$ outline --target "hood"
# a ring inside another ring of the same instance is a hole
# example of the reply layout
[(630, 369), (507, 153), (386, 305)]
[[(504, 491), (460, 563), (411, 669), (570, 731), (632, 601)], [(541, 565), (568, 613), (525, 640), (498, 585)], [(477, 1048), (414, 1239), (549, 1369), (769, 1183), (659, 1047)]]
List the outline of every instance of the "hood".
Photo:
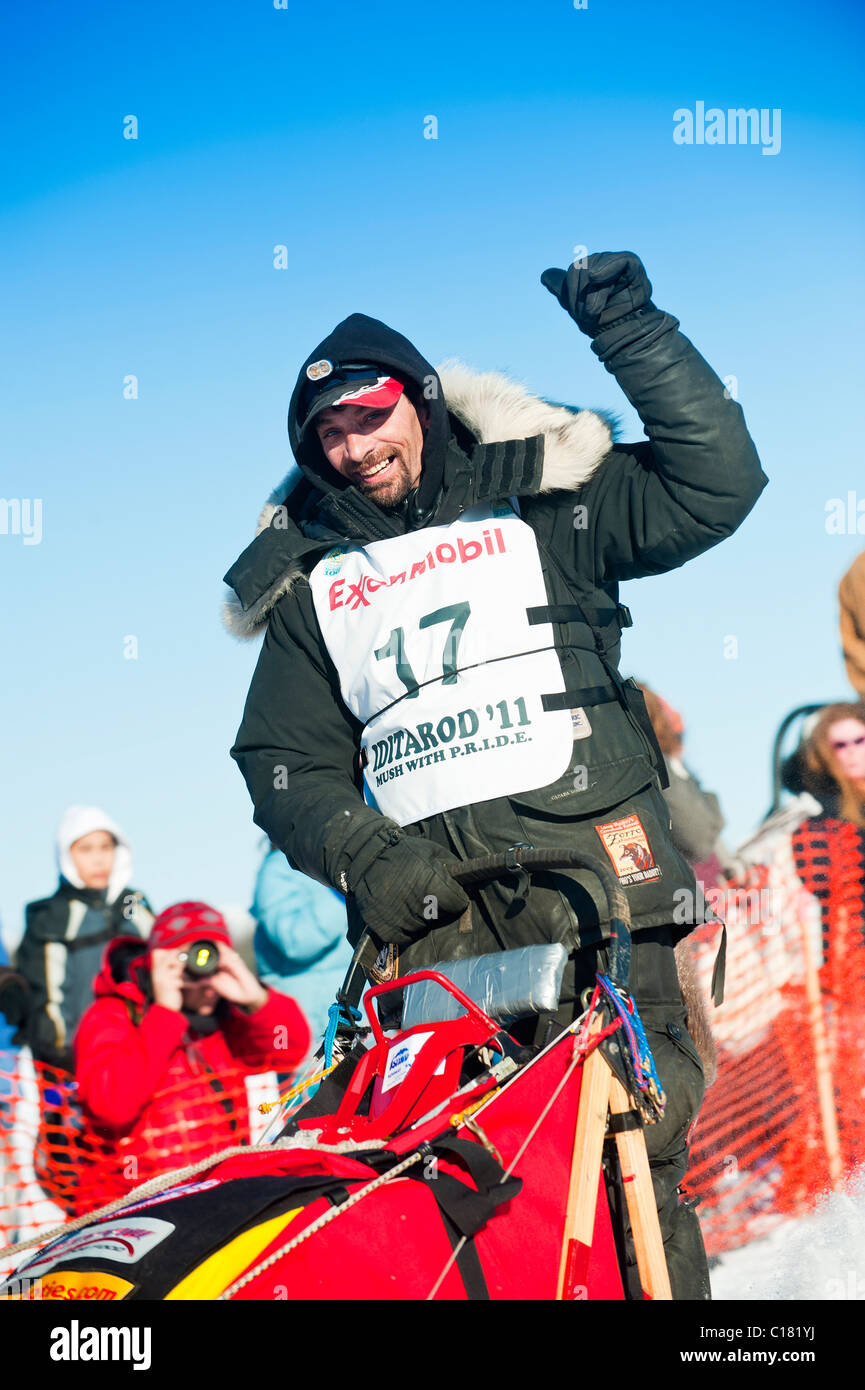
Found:
[[(424, 453), (424, 470), (434, 421), (444, 416), (444, 448), (451, 432), (467, 433), (482, 445), (517, 439), (543, 438), (543, 465), (540, 492), (575, 491), (588, 481), (609, 456), (613, 440), (613, 421), (600, 413), (548, 401), (530, 393), (524, 386), (499, 372), (480, 372), (452, 358), (434, 370), (402, 336), (362, 315), (354, 315), (344, 323), (356, 321), (377, 326), (405, 345), (415, 361), (438, 386), (439, 401), (430, 400), (432, 418)], [(298, 563), (289, 563), (274, 577), (268, 573), (255, 600), (245, 608), (231, 589), (223, 605), (223, 624), (234, 637), (249, 639), (261, 635), (274, 606), (304, 571)], [(256, 537), (269, 530), (277, 510), (299, 485), (298, 470), (294, 467), (271, 493), (258, 517)], [(335, 487), (319, 470), (327, 467), (316, 438), (314, 452), (304, 444), (296, 452), (304, 479), (322, 490)], [(296, 406), (307, 364), (325, 355), (326, 339), (307, 360), (296, 385), (289, 412), (289, 432), (293, 444), (297, 441)], [(395, 359), (385, 359), (379, 350), (375, 360), (399, 374), (405, 370)], [(439, 486), (442, 464), (435, 462), (434, 485)], [(424, 380), (410, 373), (413, 381)]]
[(117, 997), (144, 1008), (149, 1002), (144, 983), (148, 976), (145, 954), (142, 949), (143, 944), (141, 938), (130, 936), (118, 936), (108, 943), (103, 953), (100, 971), (94, 980), (93, 989), (95, 998)]
[(98, 807), (74, 805), (65, 810), (58, 827), (56, 849), (58, 869), (62, 877), (74, 888), (84, 889), (84, 885), (76, 869), (70, 853), (70, 847), (79, 839), (95, 830), (105, 830), (114, 838), (116, 845), (113, 867), (106, 893), (106, 903), (112, 904), (130, 883), (132, 875), (132, 858), (129, 843), (115, 822)]
[(326, 462), (316, 433), (311, 429), (302, 439), (298, 419), (298, 410), (302, 394), (308, 385), (306, 368), (324, 358), (335, 364), (369, 361), (416, 388), (415, 395), (422, 396), (430, 411), (430, 422), (426, 433), (422, 457), (423, 470), (419, 501), (428, 506), (440, 487), (449, 434), (449, 425), (442, 387), (435, 369), (404, 336), (378, 320), (357, 312), (345, 319), (314, 348), (300, 369), (288, 408), (288, 430), (291, 446), (301, 471), (317, 487), (324, 491), (346, 491), (352, 488)]

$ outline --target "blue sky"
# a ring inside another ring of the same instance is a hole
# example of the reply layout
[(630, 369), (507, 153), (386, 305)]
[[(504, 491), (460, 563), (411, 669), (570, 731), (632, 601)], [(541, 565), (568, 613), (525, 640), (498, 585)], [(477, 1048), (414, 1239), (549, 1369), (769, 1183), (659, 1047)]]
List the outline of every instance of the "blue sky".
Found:
[[(722, 377), (731, 376), (772, 485), (736, 536), (678, 572), (625, 587), (636, 625), (624, 640), (623, 669), (642, 675), (685, 713), (689, 763), (721, 797), (735, 843), (766, 811), (770, 737), (794, 704), (847, 695), (837, 633), (836, 585), (865, 535), (826, 533), (826, 502), (865, 490), (861, 451), (863, 272), (863, 9), (852, 3), (731, 3), (718, 7), (591, 0), (582, 11), (563, 0), (406, 6), (387, 1), (275, 10), (272, 0), (72, 6), (7, 7), (2, 20), (0, 265), (2, 436), (0, 497), (42, 500), (42, 540), (0, 532), (4, 608), (0, 919), (10, 944), (20, 934), (23, 904), (54, 889), (53, 828), (69, 802), (101, 803), (129, 833), (137, 881), (158, 908), (183, 896), (248, 904), (260, 841), (242, 779), (228, 757), (257, 653), (225, 636), (218, 623), (222, 575), (251, 536), (260, 503), (290, 465), (284, 415), (299, 361), (336, 321), (357, 309), (393, 323), (435, 361), (454, 354), (478, 367), (506, 370), (543, 395), (619, 412), (624, 438), (640, 439), (641, 425), (578, 331), (538, 282), (544, 267), (566, 264), (575, 245), (640, 253), (656, 293)], [(778, 154), (750, 145), (675, 145), (673, 112), (697, 105), (780, 110)], [(274, 246), (287, 247), (287, 269), (274, 269)], [(137, 117), (138, 139), (122, 138), (127, 116)], [(138, 378), (137, 400), (122, 394), (128, 376)], [(424, 139), (426, 117), (436, 116), (437, 139)]]

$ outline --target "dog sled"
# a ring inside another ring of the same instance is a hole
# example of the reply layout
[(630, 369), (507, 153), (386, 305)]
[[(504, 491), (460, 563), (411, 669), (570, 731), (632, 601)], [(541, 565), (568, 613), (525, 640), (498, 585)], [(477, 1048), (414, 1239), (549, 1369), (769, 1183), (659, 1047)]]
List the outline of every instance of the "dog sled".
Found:
[(642, 1127), (663, 1115), (664, 1097), (637, 1011), (627, 989), (630, 939), (627, 901), (613, 872), (593, 857), (519, 847), (502, 857), (454, 865), (453, 872), (465, 885), (502, 873), (524, 874), (538, 868), (584, 867), (596, 873), (607, 893), (612, 923), (608, 974), (598, 976), (580, 1018), (535, 1046), (521, 1046), (510, 1031), (520, 1016), (554, 1014), (568, 951), (556, 943), (453, 962), (373, 985), (360, 1000), (377, 946), (363, 935), (314, 1070), (287, 1092), (259, 1146), (225, 1150), (191, 1168), (161, 1176), (71, 1225), (22, 1260), (0, 1297), (60, 1297), (99, 1300), (620, 1300), (625, 1298), (623, 1222), (613, 1219), (624, 1191), (643, 1298), (671, 1298)]

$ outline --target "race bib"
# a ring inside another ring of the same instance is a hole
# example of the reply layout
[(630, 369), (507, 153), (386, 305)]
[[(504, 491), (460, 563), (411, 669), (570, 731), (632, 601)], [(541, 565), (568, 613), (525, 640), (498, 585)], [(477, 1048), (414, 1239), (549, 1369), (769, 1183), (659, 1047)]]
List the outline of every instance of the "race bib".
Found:
[(329, 552), (312, 571), (310, 581), (315, 609), (327, 648), (338, 672), (343, 701), (364, 726), (361, 745), (369, 801), (401, 826), (465, 804), (536, 789), (558, 779), (568, 766), (574, 741), (571, 711), (544, 712), (541, 696), (565, 690), (551, 624), (529, 625), (526, 609), (549, 603), (534, 533), (509, 507), (473, 507), (450, 525), (424, 529), (396, 538)]

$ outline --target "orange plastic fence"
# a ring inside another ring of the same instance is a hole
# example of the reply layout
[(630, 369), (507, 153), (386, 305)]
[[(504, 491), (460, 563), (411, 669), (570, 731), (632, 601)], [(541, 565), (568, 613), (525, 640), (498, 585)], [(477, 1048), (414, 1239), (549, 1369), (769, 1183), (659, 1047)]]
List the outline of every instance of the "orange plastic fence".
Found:
[(0, 1246), (29, 1238), (125, 1194), (154, 1176), (194, 1163), (225, 1147), (255, 1140), (267, 1123), (258, 1110), (260, 1102), (277, 1099), (277, 1079), (273, 1073), (250, 1077), (242, 1068), (221, 1070), (205, 1097), (199, 1082), (193, 1091), (181, 1084), (161, 1094), (175, 1114), (170, 1126), (137, 1131), (134, 1141), (98, 1133), (86, 1121), (77, 1098), (73, 1076), (36, 1062), (25, 1052), (0, 1054)]
[[(707, 1007), (718, 1049), (718, 1077), (708, 1092), (691, 1138), (691, 1165), (685, 1187), (699, 1200), (699, 1214), (708, 1253), (717, 1254), (765, 1234), (785, 1217), (805, 1215), (825, 1191), (839, 1189), (865, 1159), (865, 946), (862, 905), (865, 870), (857, 831), (842, 821), (807, 822), (791, 835), (789, 829), (761, 847), (764, 863), (751, 865), (738, 881), (721, 885), (721, 900), (708, 899), (728, 926), (726, 998), (720, 1008)], [(705, 927), (692, 935), (697, 968), (707, 996), (720, 929)]]

